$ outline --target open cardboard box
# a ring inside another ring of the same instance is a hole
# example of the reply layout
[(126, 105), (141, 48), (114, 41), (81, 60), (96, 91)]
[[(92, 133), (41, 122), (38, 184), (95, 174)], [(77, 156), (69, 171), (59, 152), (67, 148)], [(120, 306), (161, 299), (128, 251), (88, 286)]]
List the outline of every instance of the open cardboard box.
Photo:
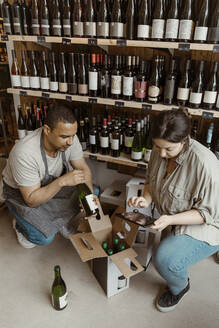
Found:
[[(92, 262), (92, 270), (95, 276), (105, 291), (108, 297), (116, 294), (129, 287), (129, 278), (144, 270), (141, 264), (136, 260), (137, 254), (131, 247), (135, 240), (138, 229), (138, 225), (127, 222), (117, 216), (117, 213), (122, 213), (126, 209), (122, 208), (117, 208), (112, 217), (112, 222), (108, 215), (103, 214), (100, 204), (99, 207), (101, 219), (97, 220), (93, 217), (88, 218), (88, 224), (86, 223), (79, 226), (80, 233), (71, 236), (70, 239), (77, 251), (82, 261), (85, 262), (91, 260)], [(120, 241), (125, 242), (126, 246), (126, 249), (110, 256), (106, 253), (102, 247), (102, 242), (107, 240), (110, 245), (115, 236), (119, 237)], [(123, 288), (118, 287), (118, 279), (122, 279), (122, 277), (127, 278)]]

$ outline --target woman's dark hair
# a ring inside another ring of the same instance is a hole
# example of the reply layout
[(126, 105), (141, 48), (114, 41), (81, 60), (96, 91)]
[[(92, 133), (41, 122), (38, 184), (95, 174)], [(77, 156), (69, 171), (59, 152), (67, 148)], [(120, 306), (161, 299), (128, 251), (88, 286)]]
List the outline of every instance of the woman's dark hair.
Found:
[(68, 123), (72, 124), (75, 123), (76, 119), (73, 110), (67, 106), (63, 104), (55, 104), (53, 107), (48, 110), (47, 117), (45, 121), (45, 125), (46, 124), (53, 130), (56, 126), (58, 122)]
[(166, 110), (159, 113), (156, 117), (153, 122), (151, 131), (151, 135), (153, 139), (164, 139), (170, 142), (176, 143), (181, 142), (187, 138), (190, 134), (191, 130), (191, 121), (187, 109), (180, 108), (178, 109)]

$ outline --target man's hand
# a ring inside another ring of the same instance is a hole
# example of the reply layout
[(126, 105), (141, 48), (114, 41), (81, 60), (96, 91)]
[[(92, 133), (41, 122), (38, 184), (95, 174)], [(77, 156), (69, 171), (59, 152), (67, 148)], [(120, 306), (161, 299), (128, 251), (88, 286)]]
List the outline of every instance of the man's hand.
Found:
[(153, 223), (154, 224), (149, 227), (154, 230), (155, 230), (160, 232), (166, 228), (167, 226), (172, 225), (172, 223), (171, 216), (167, 215), (164, 215), (162, 216)]
[(148, 202), (146, 201), (144, 197), (131, 197), (128, 201), (128, 206), (131, 207), (146, 208), (149, 206)]
[(58, 178), (60, 181), (62, 187), (67, 186), (74, 186), (81, 183), (85, 183), (85, 176), (83, 171), (81, 170), (74, 170), (65, 174), (59, 178)]

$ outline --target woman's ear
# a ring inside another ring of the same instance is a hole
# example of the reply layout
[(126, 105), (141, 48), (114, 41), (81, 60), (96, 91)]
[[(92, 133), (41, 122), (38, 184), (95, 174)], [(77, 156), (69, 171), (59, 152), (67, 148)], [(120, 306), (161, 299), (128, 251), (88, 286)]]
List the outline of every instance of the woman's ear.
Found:
[(43, 132), (47, 137), (51, 132), (51, 128), (46, 124), (44, 124), (43, 128)]

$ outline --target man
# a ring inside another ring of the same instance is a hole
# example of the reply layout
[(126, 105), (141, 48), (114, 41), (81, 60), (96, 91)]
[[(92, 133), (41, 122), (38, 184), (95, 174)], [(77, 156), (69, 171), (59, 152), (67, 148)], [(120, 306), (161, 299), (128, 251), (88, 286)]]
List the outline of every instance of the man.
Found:
[(66, 232), (66, 228), (70, 220), (74, 218), (80, 211), (79, 207), (78, 194), (76, 185), (80, 183), (86, 183), (93, 192), (91, 172), (83, 158), (83, 152), (77, 136), (77, 122), (71, 109), (63, 105), (55, 105), (48, 113), (46, 121), (43, 127), (38, 129), (15, 144), (10, 154), (6, 167), (3, 172), (4, 192), (7, 206), (14, 216), (13, 225), (19, 241), (22, 246), (26, 248), (31, 248), (37, 245), (45, 245), (51, 242), (58, 231), (62, 232)]

